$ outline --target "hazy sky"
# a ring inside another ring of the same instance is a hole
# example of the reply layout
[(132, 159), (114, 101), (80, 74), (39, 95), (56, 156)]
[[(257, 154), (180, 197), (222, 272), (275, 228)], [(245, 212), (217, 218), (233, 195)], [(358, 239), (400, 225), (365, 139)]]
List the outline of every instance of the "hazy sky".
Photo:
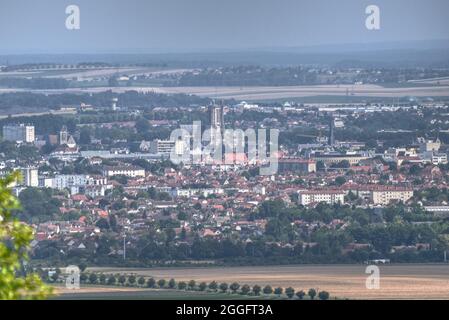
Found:
[[(305, 46), (327, 44), (440, 39), (449, 39), (449, 0), (443, 0), (67, 0), (0, 0), (0, 53), (65, 53), (130, 52), (138, 50), (148, 52), (175, 51), (188, 51), (206, 49), (236, 49), (266, 47)], [(365, 27), (365, 8), (371, 4), (379, 5), (381, 12), (381, 31), (368, 31)], [(81, 30), (68, 31), (65, 26), (65, 8), (72, 4), (79, 5), (81, 12)]]

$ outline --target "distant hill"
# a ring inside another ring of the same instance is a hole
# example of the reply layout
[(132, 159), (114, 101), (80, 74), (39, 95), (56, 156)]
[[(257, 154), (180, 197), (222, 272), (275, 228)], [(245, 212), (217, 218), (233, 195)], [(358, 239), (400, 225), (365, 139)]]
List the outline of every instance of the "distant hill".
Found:
[(172, 67), (208, 67), (232, 65), (266, 65), (271, 66), (308, 65), (317, 65), (355, 67), (431, 67), (444, 68), (449, 67), (449, 39), (445, 40), (394, 42), (387, 42), (364, 44), (340, 44), (305, 47), (255, 48), (235, 51), (231, 49), (215, 50), (204, 50), (197, 52), (143, 53), (138, 50), (131, 50), (127, 53), (95, 54), (58, 54), (0, 55), (0, 65), (34, 63), (56, 63), (67, 64), (96, 62), (100, 61), (105, 63), (125, 65), (130, 64), (162, 64)]

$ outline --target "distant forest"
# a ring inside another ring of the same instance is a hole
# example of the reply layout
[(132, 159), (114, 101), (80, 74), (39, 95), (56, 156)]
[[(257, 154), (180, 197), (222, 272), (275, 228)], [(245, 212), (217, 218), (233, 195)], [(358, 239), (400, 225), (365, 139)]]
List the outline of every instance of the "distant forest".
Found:
[(82, 103), (89, 104), (98, 107), (111, 107), (112, 99), (117, 97), (119, 101), (119, 106), (151, 108), (152, 107), (174, 107), (196, 105), (205, 105), (209, 104), (211, 100), (207, 98), (202, 98), (194, 95), (178, 94), (171, 95), (155, 93), (141, 93), (134, 91), (129, 91), (119, 94), (114, 93), (110, 91), (94, 94), (62, 94), (48, 95), (25, 92), (17, 93), (5, 93), (0, 95), (0, 109), (9, 109), (13, 107), (52, 109), (55, 110), (64, 106), (78, 106)]

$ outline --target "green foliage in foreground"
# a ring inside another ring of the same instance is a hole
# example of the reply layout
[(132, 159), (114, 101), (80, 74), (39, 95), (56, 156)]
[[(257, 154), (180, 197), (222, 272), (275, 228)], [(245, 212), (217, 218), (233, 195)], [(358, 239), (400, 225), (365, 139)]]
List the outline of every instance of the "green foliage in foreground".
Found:
[(15, 173), (3, 179), (0, 179), (0, 300), (6, 300), (29, 299), (46, 299), (51, 293), (51, 288), (44, 284), (37, 274), (25, 274), (23, 266), (23, 262), (28, 259), (27, 251), (33, 238), (33, 230), (13, 217), (12, 212), (20, 207), (19, 201), (12, 194), (9, 186), (19, 179), (19, 174)]

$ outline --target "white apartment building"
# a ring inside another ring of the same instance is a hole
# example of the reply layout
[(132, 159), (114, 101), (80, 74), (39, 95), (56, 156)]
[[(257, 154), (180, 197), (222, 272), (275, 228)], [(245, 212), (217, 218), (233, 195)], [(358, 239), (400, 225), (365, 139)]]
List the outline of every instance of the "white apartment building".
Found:
[(418, 138), (420, 152), (438, 152), (441, 146), (441, 142), (439, 139), (435, 140), (426, 140), (422, 138), (420, 138), (419, 140)]
[(113, 167), (105, 167), (103, 170), (103, 175), (107, 177), (121, 175), (133, 178), (136, 177), (145, 177), (145, 170), (142, 168), (134, 166), (117, 166)]
[(53, 188), (54, 184), (54, 178), (42, 176), (38, 178), (38, 186), (42, 188)]
[(413, 190), (405, 188), (381, 188), (372, 190), (371, 195), (371, 200), (374, 205), (387, 205), (391, 203), (389, 202), (396, 201), (401, 201), (405, 203), (413, 197)]
[(192, 189), (179, 189), (177, 188), (171, 191), (173, 197), (184, 197), (189, 198), (195, 196), (202, 196), (207, 197), (213, 194), (222, 194), (224, 193), (224, 189), (220, 188), (212, 188)]
[(345, 192), (337, 190), (298, 190), (299, 198), (299, 203), (304, 206), (307, 206), (311, 204), (323, 202), (329, 204), (334, 204), (338, 203), (343, 204), (345, 203)]
[(375, 185), (353, 185), (344, 189), (348, 195), (350, 191), (357, 196), (375, 205), (388, 205), (392, 201), (401, 201), (405, 202), (413, 197), (413, 189), (408, 187), (389, 186)]
[(112, 189), (112, 185), (87, 185), (81, 189), (86, 196), (88, 196), (92, 198), (100, 197), (105, 195), (106, 191)]
[(155, 140), (150, 142), (149, 151), (150, 153), (155, 154), (162, 154), (168, 156), (169, 157), (173, 150), (177, 155), (182, 155), (184, 152), (184, 142), (181, 140), (172, 141), (168, 140)]
[(436, 165), (443, 164), (447, 164), (448, 162), (448, 158), (446, 153), (434, 153), (432, 157), (432, 164)]
[(24, 186), (31, 187), (37, 187), (39, 186), (39, 182), (38, 169), (29, 167), (30, 168), (23, 168), (19, 169), (21, 173), (22, 177), (22, 183)]
[[(69, 189), (71, 194), (77, 194), (82, 193), (93, 198), (99, 196), (104, 196), (106, 191), (113, 188), (113, 186), (109, 184), (107, 177), (98, 176), (80, 175), (58, 175), (51, 179), (52, 183), (52, 188), (61, 190), (65, 189)], [(41, 177), (40, 182), (41, 186), (47, 183), (46, 178)]]
[(61, 190), (75, 186), (82, 186), (87, 185), (89, 176), (87, 175), (56, 175), (53, 180), (53, 185), (52, 187), (56, 189)]
[(35, 128), (33, 125), (17, 124), (7, 125), (3, 126), (3, 139), (7, 141), (12, 141), (18, 143), (24, 142), (27, 143), (31, 143), (35, 141)]

